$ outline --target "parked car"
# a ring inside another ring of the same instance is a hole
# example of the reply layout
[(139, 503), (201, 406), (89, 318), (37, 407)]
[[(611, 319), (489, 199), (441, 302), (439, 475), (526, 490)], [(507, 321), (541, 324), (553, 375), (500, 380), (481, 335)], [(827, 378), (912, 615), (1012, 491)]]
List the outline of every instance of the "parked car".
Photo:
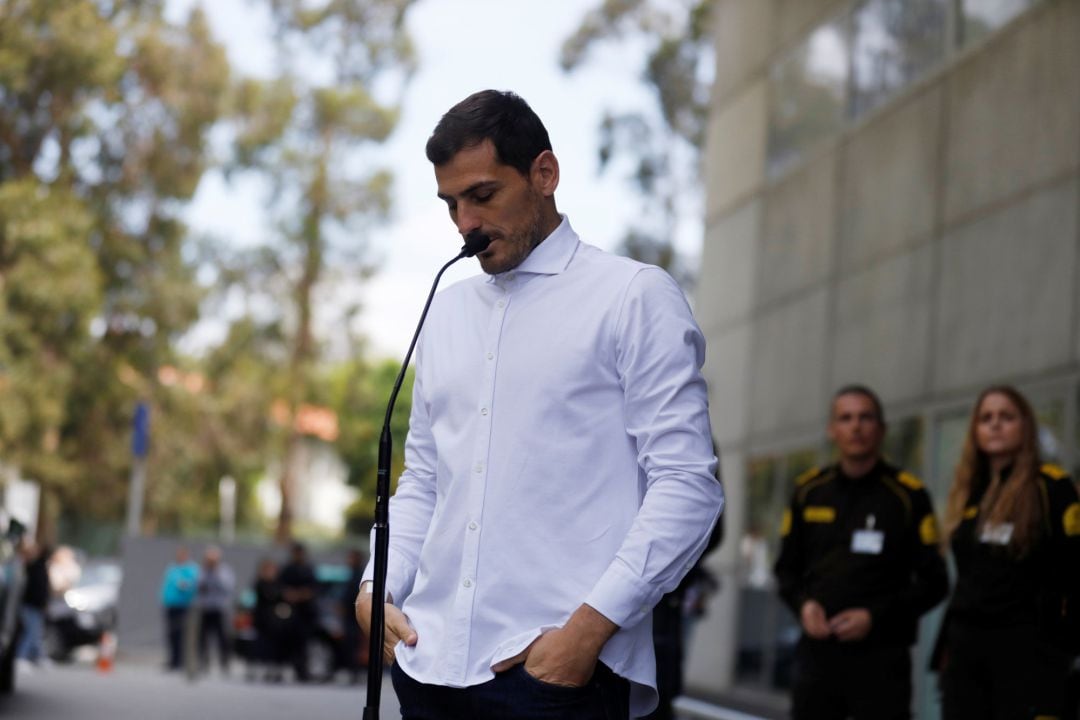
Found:
[(0, 694), (9, 694), (14, 690), (15, 680), (15, 654), (18, 635), (19, 611), (25, 580), (24, 566), (17, 549), (25, 529), (19, 522), (0, 509)]
[(79, 647), (98, 644), (106, 631), (114, 630), (116, 626), (118, 597), (123, 575), (122, 566), (118, 561), (109, 559), (86, 560), (82, 565), (79, 577), (72, 587), (51, 599), (46, 611), (45, 646), (49, 657), (56, 661), (63, 662), (69, 660), (73, 652)]
[[(353, 589), (349, 587), (350, 569), (344, 565), (321, 563), (315, 565), (315, 573), (318, 584), (316, 602), (317, 621), (315, 631), (308, 640), (308, 668), (312, 681), (323, 682), (332, 680), (338, 670), (348, 667), (347, 659), (344, 655), (343, 642), (346, 622), (356, 622), (352, 617), (344, 617), (345, 598)], [(240, 593), (233, 617), (233, 647), (235, 655), (248, 662), (257, 662), (257, 636), (253, 620), (255, 593), (250, 589), (245, 589)], [(366, 645), (356, 650), (362, 657), (366, 657)]]

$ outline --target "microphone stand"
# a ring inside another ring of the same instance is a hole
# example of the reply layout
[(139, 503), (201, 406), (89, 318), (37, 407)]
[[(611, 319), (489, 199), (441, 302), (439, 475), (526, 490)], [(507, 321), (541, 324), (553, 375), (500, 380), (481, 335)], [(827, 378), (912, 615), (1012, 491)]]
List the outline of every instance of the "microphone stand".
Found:
[(391, 392), (379, 440), (375, 509), (374, 558), (367, 686), (367, 703), (363, 712), (363, 720), (378, 720), (383, 670), (383, 647), (385, 636), (386, 577), (388, 562), (390, 473), (392, 449), (391, 419), (394, 406), (413, 352), (441, 277), (448, 268), (462, 258), (471, 257), (486, 249), (491, 239), (477, 230), (465, 236), (465, 244), (458, 255), (445, 264), (438, 272), (432, 285), (404, 360)]

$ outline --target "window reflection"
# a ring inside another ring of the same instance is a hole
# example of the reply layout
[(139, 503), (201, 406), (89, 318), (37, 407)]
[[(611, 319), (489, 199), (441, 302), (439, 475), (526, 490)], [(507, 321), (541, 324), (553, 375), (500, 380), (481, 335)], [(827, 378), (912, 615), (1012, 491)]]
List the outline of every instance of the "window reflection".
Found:
[(1026, 9), (1032, 6), (1038, 0), (961, 0), (962, 11), (961, 16), (961, 42), (965, 44), (976, 41), (996, 29), (1002, 26)]
[(802, 153), (818, 141), (835, 133), (842, 125), (848, 77), (848, 43), (843, 22), (838, 20), (819, 27), (787, 57), (774, 65), (770, 78), (771, 103), (770, 108), (767, 170), (771, 176), (777, 174), (795, 162)]
[(867, 0), (855, 9), (852, 20), (852, 93), (849, 111), (852, 117), (857, 118), (879, 105), (941, 62), (945, 52), (945, 32), (947, 8), (945, 0)]

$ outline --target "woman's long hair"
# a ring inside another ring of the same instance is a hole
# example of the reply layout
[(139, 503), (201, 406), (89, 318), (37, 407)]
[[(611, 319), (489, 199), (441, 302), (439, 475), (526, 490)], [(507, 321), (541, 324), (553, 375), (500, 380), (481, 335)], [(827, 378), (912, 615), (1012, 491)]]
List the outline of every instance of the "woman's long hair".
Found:
[(1018, 554), (1023, 555), (1033, 546), (1039, 532), (1042, 512), (1038, 484), (1040, 463), (1038, 439), (1038, 424), (1030, 404), (1019, 391), (1010, 386), (991, 386), (980, 393), (971, 415), (961, 457), (948, 498), (945, 523), (946, 529), (945, 537), (950, 539), (962, 521), (975, 479), (990, 474), (989, 457), (977, 447), (976, 430), (983, 401), (990, 395), (997, 394), (1005, 396), (1016, 408), (1021, 418), (1021, 442), (1007, 480), (992, 477), (980, 503), (977, 527), (981, 529), (986, 523), (1012, 523), (1013, 529), (1010, 545)]

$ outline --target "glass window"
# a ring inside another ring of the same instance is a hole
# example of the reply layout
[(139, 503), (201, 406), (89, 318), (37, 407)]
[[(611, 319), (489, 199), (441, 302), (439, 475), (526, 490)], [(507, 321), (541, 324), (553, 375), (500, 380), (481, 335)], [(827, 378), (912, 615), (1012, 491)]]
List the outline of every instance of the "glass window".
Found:
[(946, 0), (867, 0), (855, 9), (852, 19), (852, 91), (849, 111), (852, 118), (857, 118), (876, 107), (940, 63), (945, 54), (947, 7)]
[(772, 177), (793, 164), (803, 152), (817, 142), (836, 133), (842, 126), (848, 76), (848, 42), (844, 21), (839, 19), (818, 28), (789, 55), (774, 65), (770, 75), (770, 107), (767, 170)]
[(1039, 444), (1042, 461), (1062, 464), (1066, 463), (1065, 432), (1065, 411), (1064, 402), (1060, 399), (1040, 400), (1032, 397), (1032, 404), (1039, 426)]
[(747, 467), (748, 497), (747, 529), (740, 541), (741, 566), (740, 611), (735, 672), (738, 683), (783, 690), (790, 687), (794, 648), (799, 635), (799, 625), (776, 593), (772, 570), (779, 542), (778, 534), (781, 515), (793, 489), (794, 478), (816, 465), (819, 459), (819, 452), (813, 448), (800, 448), (779, 456), (761, 456), (751, 459)]
[(889, 420), (884, 441), (883, 454), (890, 462), (918, 475), (923, 472), (924, 448), (923, 419), (919, 416), (896, 420)]
[(960, 33), (961, 43), (966, 44), (976, 41), (1007, 23), (1026, 9), (1034, 5), (1037, 0), (961, 0), (962, 13), (961, 11)]

